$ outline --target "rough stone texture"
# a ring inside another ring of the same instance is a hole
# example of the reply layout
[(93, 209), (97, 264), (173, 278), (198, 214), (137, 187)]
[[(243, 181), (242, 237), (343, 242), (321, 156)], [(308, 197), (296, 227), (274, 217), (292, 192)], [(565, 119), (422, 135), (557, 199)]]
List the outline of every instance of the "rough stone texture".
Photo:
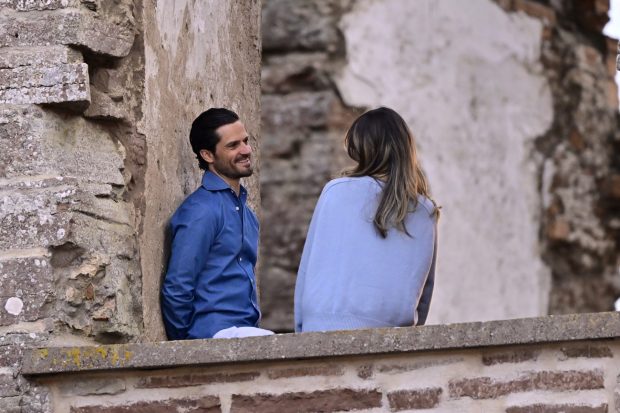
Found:
[(0, 410), (4, 413), (22, 413), (22, 409), (20, 405), (21, 398), (17, 397), (8, 397), (6, 398), (0, 398)]
[(0, 103), (18, 104), (41, 103), (56, 103), (71, 102), (79, 106), (87, 106), (90, 101), (90, 90), (88, 86), (88, 69), (86, 64), (69, 64), (54, 67), (32, 68), (0, 69)]
[(240, 382), (253, 380), (261, 374), (253, 371), (240, 373), (225, 374), (219, 373), (193, 374), (176, 376), (152, 376), (141, 378), (135, 388), (170, 388), (196, 386), (215, 383)]
[(339, 376), (344, 374), (342, 366), (334, 365), (317, 365), (315, 366), (300, 367), (283, 369), (272, 369), (267, 371), (267, 376), (271, 379), (276, 379), (296, 377), (321, 376)]
[(450, 398), (468, 397), (475, 399), (492, 399), (512, 393), (535, 391), (568, 391), (587, 390), (604, 388), (604, 381), (603, 372), (599, 370), (592, 371), (546, 371), (529, 373), (509, 381), (499, 381), (486, 377), (481, 377), (451, 381), (449, 384)]
[(127, 18), (117, 21), (99, 18), (93, 13), (89, 11), (79, 11), (75, 9), (63, 9), (52, 13), (38, 14), (31, 13), (27, 14), (4, 12), (0, 16), (0, 47), (21, 46), (43, 46), (53, 44), (58, 44), (82, 46), (95, 53), (117, 57), (124, 57), (129, 53), (134, 41), (133, 22)]
[(534, 404), (534, 405), (510, 407), (506, 409), (506, 413), (608, 413), (608, 404), (603, 404), (595, 406), (582, 405), (578, 404)]
[(487, 366), (496, 364), (511, 363), (518, 363), (526, 361), (534, 361), (538, 359), (539, 352), (533, 349), (529, 348), (525, 348), (514, 351), (502, 351), (493, 353), (483, 354), (482, 359), (482, 363)]
[(255, 175), (243, 182), (250, 194), (249, 203), (256, 211), (260, 203), (258, 176), (260, 170), (258, 143), (260, 121), (259, 116), (260, 51), (261, 41), (259, 36), (260, 4), (257, 0), (228, 2), (214, 1), (192, 2), (185, 0), (176, 2), (147, 1), (144, 8), (146, 76), (146, 86), (143, 110), (144, 119), (139, 130), (147, 137), (148, 155), (145, 177), (145, 215), (140, 245), (143, 280), (143, 301), (145, 316), (145, 339), (158, 340), (164, 338), (159, 306), (159, 288), (167, 257), (161, 253), (165, 248), (165, 229), (171, 215), (184, 197), (197, 188), (201, 177), (188, 140), (191, 123), (198, 114), (212, 106), (231, 108), (239, 114), (250, 135), (255, 165)]
[(82, 54), (75, 49), (69, 47), (52, 45), (53, 46), (35, 47), (22, 47), (0, 48), (0, 69), (11, 69), (24, 66), (42, 67), (47, 66), (53, 66), (63, 64), (81, 63), (83, 61)]
[[(607, 19), (608, 1), (588, 1), (564, 4), (556, 9), (558, 21), (552, 36), (543, 43), (542, 60), (554, 97), (554, 121), (549, 131), (537, 139), (536, 146), (543, 159), (540, 175), (542, 206), (542, 256), (551, 269), (553, 277), (549, 308), (550, 313), (605, 311), (613, 308), (613, 303), (620, 294), (620, 285), (618, 277), (620, 223), (617, 218), (619, 202), (609, 191), (609, 178), (615, 176), (620, 166), (620, 160), (617, 155), (620, 139), (617, 95), (614, 77), (616, 71), (607, 62), (615, 50), (600, 32)], [(570, 230), (559, 237), (550, 236), (557, 221)], [(577, 16), (577, 28), (571, 22), (571, 16)]]
[(580, 345), (572, 345), (561, 348), (561, 350), (563, 357), (568, 358), (577, 358), (581, 357), (590, 358), (612, 358), (613, 354), (610, 348), (606, 346)]
[[(123, 199), (125, 187), (124, 165), (125, 149), (114, 140), (107, 127), (90, 124), (81, 118), (31, 107), (6, 106), (2, 113), (0, 139), (8, 150), (0, 155), (4, 168), (0, 171), (2, 200), (0, 215), (3, 219), (1, 248), (8, 250), (2, 254), (4, 281), (1, 293), (4, 302), (10, 297), (27, 298), (22, 316), (29, 321), (52, 315), (67, 325), (88, 335), (123, 335), (127, 338), (137, 335), (140, 312), (133, 307), (139, 298), (139, 268), (129, 259), (135, 255), (134, 209)], [(14, 322), (21, 319), (6, 314), (3, 307), (0, 311), (0, 319)], [(19, 275), (22, 270), (30, 276), (27, 284)], [(31, 256), (17, 268), (13, 266), (24, 256)], [(94, 141), (98, 151), (92, 150)]]
[[(0, 261), (0, 281), (2, 286), (0, 290), (0, 325), (9, 325), (21, 321), (33, 321), (50, 315), (50, 309), (43, 307), (52, 300), (53, 290), (53, 270), (47, 257), (32, 258), (19, 258), (9, 261)], [(5, 310), (7, 302), (11, 298), (21, 300), (23, 307), (17, 313), (12, 314)]]
[(305, 1), (299, 1), (292, 7), (290, 2), (283, 0), (268, 0), (264, 9), (262, 25), (267, 29), (263, 31), (264, 52), (269, 52), (285, 50), (326, 50), (332, 52), (339, 46), (340, 39), (338, 31), (334, 24), (335, 19), (340, 11), (342, 2), (334, 0)]
[[(45, 374), (57, 372), (87, 371), (129, 368), (164, 368), (168, 366), (213, 365), (220, 363), (270, 361), (278, 360), (284, 357), (290, 359), (313, 359), (336, 356), (367, 356), (388, 353), (396, 354), (417, 351), (525, 344), (611, 338), (620, 337), (620, 313), (581, 314), (512, 320), (403, 328), (379, 329), (317, 333), (291, 334), (224, 340), (198, 340), (83, 347), (43, 347), (27, 351), (22, 368), (23, 374)], [(401, 363), (407, 366), (432, 367), (434, 362), (418, 361), (411, 364)], [(456, 364), (454, 358), (442, 358), (441, 363)], [(404, 368), (400, 371), (416, 370)], [(379, 365), (391, 365), (386, 362)]]
[(114, 395), (122, 393), (126, 390), (126, 383), (124, 379), (106, 378), (101, 379), (85, 379), (75, 382), (71, 382), (61, 383), (59, 387), (60, 393), (63, 397), (96, 395)]
[(393, 392), (388, 394), (388, 398), (391, 410), (392, 411), (397, 411), (413, 409), (429, 409), (438, 405), (440, 401), (440, 398), (443, 392), (443, 388), (427, 388), (429, 389), (409, 390), (404, 390)]
[(161, 401), (147, 401), (119, 406), (110, 405), (90, 406), (71, 407), (70, 413), (214, 413), (221, 412), (219, 399), (211, 396), (206, 396), (199, 399), (172, 399)]
[(312, 211), (323, 185), (346, 165), (341, 141), (358, 107), (391, 106), (405, 116), (416, 137), (422, 162), (443, 213), (440, 225), (438, 281), (429, 323), (498, 319), (558, 313), (608, 311), (620, 293), (617, 270), (620, 222), (617, 218), (620, 188), (615, 177), (620, 169), (616, 86), (614, 80), (617, 42), (605, 39), (601, 32), (608, 6), (606, 1), (557, 2), (521, 0), (420, 2), (370, 0), (322, 2), (299, 1), (284, 7), (281, 1), (265, 0), (264, 4), (262, 92), (264, 133), (262, 186), (263, 198), (262, 254), (263, 312), (266, 327), (285, 332), (292, 328), (292, 294), (295, 276)]
[(33, 11), (54, 10), (77, 5), (77, 0), (0, 0), (0, 8), (8, 8), (20, 11)]
[(381, 406), (381, 393), (374, 391), (359, 391), (348, 389), (334, 389), (336, 390), (318, 391), (307, 393), (289, 393), (282, 395), (259, 394), (250, 396), (233, 395), (231, 413), (247, 412), (262, 413), (270, 413), (276, 411), (282, 413), (331, 412), (367, 409)]
[(11, 374), (0, 374), (0, 398), (5, 397), (15, 396), (20, 394), (15, 377)]

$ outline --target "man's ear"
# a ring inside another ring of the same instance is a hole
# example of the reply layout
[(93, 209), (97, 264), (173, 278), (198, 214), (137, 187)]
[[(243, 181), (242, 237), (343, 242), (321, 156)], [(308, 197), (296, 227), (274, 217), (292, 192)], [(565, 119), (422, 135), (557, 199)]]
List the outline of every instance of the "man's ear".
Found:
[(201, 149), (199, 152), (202, 159), (206, 161), (208, 163), (214, 163), (214, 157), (211, 151), (205, 149)]

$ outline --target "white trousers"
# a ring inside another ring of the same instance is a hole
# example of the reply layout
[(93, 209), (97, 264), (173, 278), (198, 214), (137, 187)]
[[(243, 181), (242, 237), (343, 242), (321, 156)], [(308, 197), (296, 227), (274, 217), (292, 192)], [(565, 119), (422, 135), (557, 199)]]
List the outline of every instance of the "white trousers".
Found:
[(239, 338), (259, 336), (265, 336), (275, 334), (272, 331), (260, 328), (243, 326), (244, 327), (233, 327), (235, 326), (218, 331), (212, 338)]

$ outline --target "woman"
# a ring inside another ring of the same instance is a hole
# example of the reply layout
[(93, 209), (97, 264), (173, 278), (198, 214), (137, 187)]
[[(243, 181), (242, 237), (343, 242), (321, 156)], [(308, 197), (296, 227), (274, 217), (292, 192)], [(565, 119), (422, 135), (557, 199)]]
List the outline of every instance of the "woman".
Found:
[(429, 195), (428, 183), (417, 160), (413, 137), (403, 119), (393, 110), (382, 107), (365, 113), (354, 122), (346, 135), (345, 142), (347, 153), (358, 164), (341, 178), (330, 181), (324, 188), (314, 212), (304, 249), (297, 278), (295, 294), (295, 331), (300, 332), (398, 326), (423, 325), (427, 316), (433, 289), (436, 254), (436, 222), (439, 210)]

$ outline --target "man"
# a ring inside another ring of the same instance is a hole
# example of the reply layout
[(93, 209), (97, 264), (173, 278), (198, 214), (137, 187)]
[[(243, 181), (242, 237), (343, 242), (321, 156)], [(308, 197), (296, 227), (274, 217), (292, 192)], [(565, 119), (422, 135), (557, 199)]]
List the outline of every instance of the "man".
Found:
[(212, 108), (203, 113), (193, 122), (190, 134), (190, 142), (201, 169), (205, 170), (201, 186), (182, 203), (171, 219), (172, 245), (168, 269), (162, 288), (162, 314), (168, 339), (227, 338), (274, 334), (270, 331), (257, 328), (260, 317), (258, 305), (254, 269), (257, 260), (259, 224), (256, 215), (246, 206), (247, 192), (240, 184), (240, 178), (250, 176), (253, 171), (249, 136), (238, 115), (228, 109)]

